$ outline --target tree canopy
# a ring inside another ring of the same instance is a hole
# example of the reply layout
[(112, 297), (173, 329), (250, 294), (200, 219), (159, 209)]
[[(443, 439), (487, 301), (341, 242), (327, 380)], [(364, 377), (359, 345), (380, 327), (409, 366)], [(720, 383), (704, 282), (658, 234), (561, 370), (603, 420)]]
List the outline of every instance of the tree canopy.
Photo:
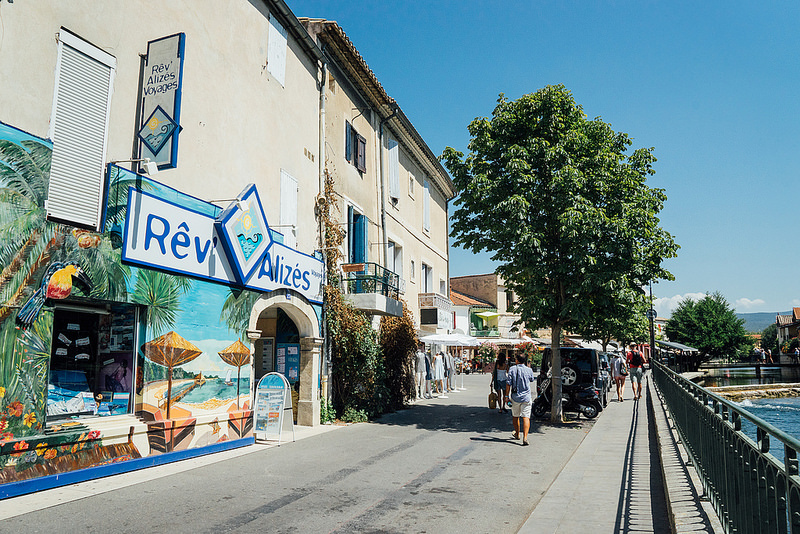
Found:
[(706, 294), (702, 299), (695, 301), (687, 298), (681, 301), (666, 324), (665, 331), (670, 340), (697, 348), (700, 352), (701, 361), (729, 355), (734, 357), (740, 349), (748, 345), (748, 339), (744, 326), (744, 320), (738, 318), (726, 300), (718, 291), (712, 294)]
[[(514, 311), (521, 314), (521, 321), (531, 328), (551, 327), (555, 398), (560, 399), (560, 356), (557, 344), (564, 326), (577, 331), (610, 309), (622, 298), (637, 300), (646, 299), (642, 287), (651, 280), (673, 278), (661, 265), (664, 259), (676, 256), (677, 247), (671, 235), (660, 228), (657, 216), (667, 199), (663, 190), (646, 186), (646, 178), (653, 173), (653, 149), (638, 149), (627, 155), (631, 141), (627, 134), (616, 132), (599, 118), (590, 121), (564, 85), (549, 86), (511, 102), (501, 94), (491, 118), (475, 118), (468, 127), (471, 138), (468, 157), (448, 146), (441, 156), (459, 192), (451, 222), (454, 243), (474, 252), (488, 251), (500, 265), (497, 270), (517, 296)], [(553, 404), (552, 418), (561, 420), (560, 403)]]

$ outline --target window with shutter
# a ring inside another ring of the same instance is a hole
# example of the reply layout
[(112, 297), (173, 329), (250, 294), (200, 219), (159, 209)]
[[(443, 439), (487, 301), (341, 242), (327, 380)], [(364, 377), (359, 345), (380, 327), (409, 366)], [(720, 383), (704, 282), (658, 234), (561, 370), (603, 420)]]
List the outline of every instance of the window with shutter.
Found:
[(387, 249), (388, 249), (386, 261), (386, 268), (390, 271), (395, 272), (395, 253), (394, 255), (396, 245), (393, 241), (389, 240), (387, 244)]
[(58, 52), (55, 83), (55, 91), (49, 136), (53, 141), (53, 149), (46, 207), (48, 219), (98, 231), (102, 228), (102, 209), (104, 189), (104, 175), (110, 105), (116, 62), (114, 57), (61, 27), (58, 38)]
[(270, 74), (283, 86), (285, 86), (286, 52), (287, 46), (287, 32), (279, 22), (270, 14), (269, 21), (268, 43), (267, 58), (267, 67)]
[(400, 183), (399, 160), (399, 145), (395, 140), (388, 136), (387, 135), (386, 140), (388, 174), (389, 188), (389, 196), (396, 201), (400, 196)]
[(357, 158), (356, 165), (357, 169), (361, 172), (366, 172), (366, 139), (362, 136), (357, 134)]
[(284, 236), (284, 244), (291, 247), (296, 247), (297, 243), (297, 221), (298, 183), (295, 178), (282, 169), (281, 174), (280, 209), (280, 226), (279, 230)]
[(426, 179), (424, 183), (423, 202), (423, 231), (430, 231), (430, 192), (429, 183)]
[(352, 152), (353, 148), (352, 137), (352, 128), (349, 122), (347, 120), (345, 123), (345, 157), (347, 162), (353, 162)]

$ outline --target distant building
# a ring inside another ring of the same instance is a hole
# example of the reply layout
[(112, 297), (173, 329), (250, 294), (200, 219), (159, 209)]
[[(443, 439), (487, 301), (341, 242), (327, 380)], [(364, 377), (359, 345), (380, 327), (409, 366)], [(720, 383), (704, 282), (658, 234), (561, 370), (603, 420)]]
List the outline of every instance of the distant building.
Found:
[(776, 316), (777, 336), (777, 342), (779, 347), (786, 341), (796, 337), (798, 337), (798, 329), (800, 326), (800, 307), (794, 307), (791, 314), (780, 314)]

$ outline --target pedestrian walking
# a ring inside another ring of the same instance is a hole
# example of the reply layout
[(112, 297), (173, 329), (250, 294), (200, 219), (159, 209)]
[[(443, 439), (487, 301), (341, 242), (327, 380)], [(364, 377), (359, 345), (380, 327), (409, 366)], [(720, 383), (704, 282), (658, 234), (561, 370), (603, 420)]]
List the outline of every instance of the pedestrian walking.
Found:
[(426, 352), (425, 355), (426, 380), (425, 385), (425, 398), (428, 399), (432, 398), (432, 384), (431, 386), (433, 371), (433, 367), (430, 352)]
[(424, 344), (420, 343), (416, 353), (416, 364), (415, 368), (416, 388), (417, 392), (416, 396), (419, 400), (424, 397), (426, 393), (425, 389), (426, 379), (426, 368)]
[(434, 389), (438, 392), (440, 397), (447, 398), (444, 391), (444, 380), (445, 376), (443, 356), (442, 352), (440, 351), (435, 354), (433, 361), (433, 377)]
[(503, 413), (507, 412), (506, 405), (508, 399), (506, 393), (508, 366), (507, 359), (505, 354), (501, 354), (497, 357), (492, 375), (491, 386), (497, 393), (499, 404), (499, 413)]
[(646, 360), (642, 354), (637, 350), (635, 345), (630, 345), (630, 349), (627, 355), (627, 359), (633, 392), (635, 401), (641, 398), (642, 385), (644, 364)]
[(627, 366), (622, 356), (618, 355), (614, 355), (614, 359), (611, 363), (612, 378), (613, 378), (617, 395), (617, 399), (619, 402), (623, 402), (625, 383), (627, 375)]
[(766, 357), (769, 363), (773, 363), (771, 349), (767, 348), (765, 352), (766, 352)]
[(455, 376), (457, 372), (456, 360), (452, 354), (449, 351), (446, 355), (449, 370), (448, 379), (448, 388), (450, 392), (456, 391), (455, 382)]
[(527, 438), (529, 430), (532, 401), (530, 384), (536, 380), (533, 372), (527, 364), (527, 357), (522, 352), (516, 355), (517, 364), (510, 368), (507, 374), (506, 396), (510, 396), (512, 407), (512, 414), (514, 433), (512, 437), (516, 440), (520, 438), (520, 432), (522, 430), (523, 446), (529, 445)]
[(793, 354), (793, 363), (798, 363), (799, 360), (800, 362), (800, 347), (796, 347)]

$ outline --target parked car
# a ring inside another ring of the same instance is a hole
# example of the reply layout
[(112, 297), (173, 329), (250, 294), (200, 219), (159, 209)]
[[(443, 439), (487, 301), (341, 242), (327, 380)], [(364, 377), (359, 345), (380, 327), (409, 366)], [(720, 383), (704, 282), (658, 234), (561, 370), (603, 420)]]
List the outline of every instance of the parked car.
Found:
[[(601, 377), (600, 350), (576, 347), (562, 347), (558, 350), (561, 355), (561, 381), (565, 403), (564, 407), (567, 411), (570, 406), (591, 419), (606, 406), (608, 390), (605, 383)], [(539, 397), (542, 398), (542, 388), (549, 384), (549, 374), (552, 358), (551, 349), (545, 348), (542, 357), (542, 366), (539, 383)]]
[[(603, 369), (601, 362), (601, 352), (590, 348), (560, 347), (562, 374), (562, 385), (566, 387), (592, 385), (596, 390), (604, 408), (607, 404), (607, 397), (610, 380), (609, 369), (605, 369), (606, 377), (600, 376)], [(542, 375), (549, 371), (551, 359), (551, 348), (545, 348), (542, 359)]]

